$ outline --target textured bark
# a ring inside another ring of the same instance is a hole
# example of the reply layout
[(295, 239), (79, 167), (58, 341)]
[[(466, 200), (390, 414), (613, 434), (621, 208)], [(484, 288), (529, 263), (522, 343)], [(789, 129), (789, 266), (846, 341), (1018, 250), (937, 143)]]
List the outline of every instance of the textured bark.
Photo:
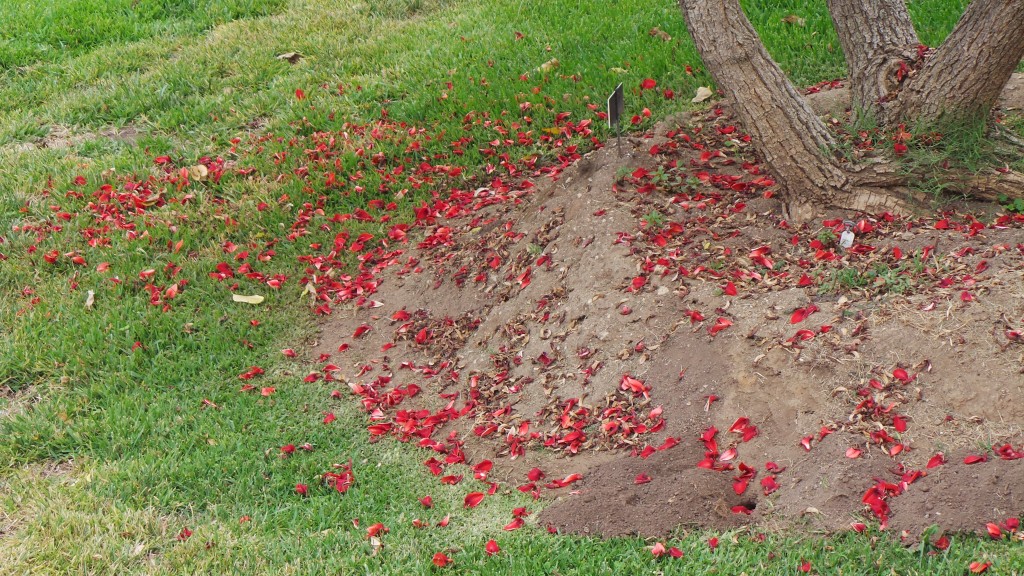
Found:
[(973, 0), (952, 32), (916, 76), (903, 89), (888, 109), (885, 119), (890, 122), (915, 120), (929, 122), (966, 123), (983, 119), (992, 108), (1011, 75), (1024, 56), (1024, 0)]
[[(894, 164), (879, 160), (858, 165), (842, 164), (829, 151), (836, 147), (832, 135), (770, 57), (737, 0), (679, 0), (692, 38), (708, 70), (733, 104), (738, 117), (752, 137), (767, 166), (785, 191), (790, 217), (803, 221), (830, 207), (878, 213), (886, 210), (909, 211), (924, 204), (923, 195), (907, 188), (913, 177)], [(855, 84), (860, 103), (885, 103), (878, 111), (884, 121), (893, 110), (922, 115), (924, 119), (984, 113), (990, 109), (1024, 53), (1024, 0), (974, 0), (946, 42), (917, 75), (898, 87), (893, 66), (909, 46), (908, 61), (916, 57), (917, 38), (901, 0), (829, 0)], [(993, 174), (950, 179), (953, 186), (978, 189), (982, 198), (999, 193), (1024, 196), (1024, 177)]]
[(733, 102), (739, 118), (756, 142), (768, 166), (786, 191), (791, 210), (794, 204), (834, 205), (848, 185), (846, 174), (824, 151), (836, 146), (834, 140), (826, 127), (808, 106), (766, 51), (761, 41), (743, 12), (738, 0), (682, 0), (681, 5), (689, 29), (699, 53), (718, 85)]
[(875, 112), (878, 104), (897, 88), (896, 72), (899, 62), (914, 57), (919, 41), (905, 4), (903, 0), (828, 0), (827, 4), (846, 60), (854, 110)]

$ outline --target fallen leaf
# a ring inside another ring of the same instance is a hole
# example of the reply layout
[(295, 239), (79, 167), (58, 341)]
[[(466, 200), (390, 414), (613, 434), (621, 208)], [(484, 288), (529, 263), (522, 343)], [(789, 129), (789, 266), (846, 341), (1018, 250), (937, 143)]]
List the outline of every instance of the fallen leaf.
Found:
[(233, 294), (231, 299), (235, 302), (245, 303), (252, 304), (258, 304), (262, 303), (266, 299), (261, 295), (247, 295)]
[(713, 91), (708, 87), (701, 86), (697, 90), (694, 98), (690, 99), (692, 103), (699, 103), (704, 101), (708, 99), (713, 95)]
[(276, 59), (285, 60), (291, 64), (295, 64), (299, 62), (303, 57), (302, 53), (296, 52), (284, 52), (286, 53), (279, 54), (275, 56)]
[(556, 58), (552, 58), (552, 59), (542, 64), (538, 68), (538, 70), (543, 73), (547, 73), (559, 67), (561, 62)]

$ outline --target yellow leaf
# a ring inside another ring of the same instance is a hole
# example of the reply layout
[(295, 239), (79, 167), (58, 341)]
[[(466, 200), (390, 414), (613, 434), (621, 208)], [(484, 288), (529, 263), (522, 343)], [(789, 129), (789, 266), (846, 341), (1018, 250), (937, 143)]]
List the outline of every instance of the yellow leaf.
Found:
[(695, 97), (690, 101), (693, 103), (699, 103), (704, 101), (711, 97), (714, 93), (707, 87), (702, 86), (697, 89)]
[(261, 295), (245, 295), (233, 294), (231, 299), (235, 302), (239, 302), (251, 304), (259, 304), (263, 302), (265, 298)]
[(558, 58), (553, 58), (543, 64), (538, 68), (540, 72), (546, 73), (558, 68), (560, 64)]

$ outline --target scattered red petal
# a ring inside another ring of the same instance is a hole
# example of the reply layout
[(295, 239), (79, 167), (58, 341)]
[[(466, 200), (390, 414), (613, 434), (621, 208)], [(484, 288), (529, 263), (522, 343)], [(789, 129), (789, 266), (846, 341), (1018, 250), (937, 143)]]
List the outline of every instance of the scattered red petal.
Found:
[(486, 543), (485, 548), (486, 552), (488, 556), (492, 556), (498, 554), (501, 550), (499, 546), (495, 540), (491, 539)]
[(713, 326), (709, 327), (708, 331), (711, 336), (713, 336), (719, 332), (733, 325), (732, 321), (724, 317), (719, 317)]
[(983, 563), (976, 561), (970, 563), (969, 568), (971, 573), (979, 574), (986, 572), (992, 563), (990, 562), (985, 562)]
[(471, 492), (466, 495), (464, 499), (464, 508), (474, 508), (480, 504), (484, 498), (484, 494), (481, 492)]
[(442, 568), (452, 563), (453, 562), (447, 555), (442, 552), (438, 552), (434, 554), (432, 559), (432, 563), (437, 566)]

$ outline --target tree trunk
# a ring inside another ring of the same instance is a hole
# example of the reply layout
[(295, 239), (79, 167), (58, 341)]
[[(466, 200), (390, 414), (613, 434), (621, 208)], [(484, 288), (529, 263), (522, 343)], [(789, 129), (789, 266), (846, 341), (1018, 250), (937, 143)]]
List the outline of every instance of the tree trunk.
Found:
[(806, 104), (768, 53), (736, 0), (709, 1), (703, 0), (682, 0), (681, 4), (688, 27), (701, 57), (717, 83), (731, 100), (744, 127), (755, 140), (768, 165), (786, 192), (788, 204), (824, 204), (833, 204), (847, 185), (845, 174), (835, 161), (824, 153), (836, 144), (827, 128)]
[(737, 0), (680, 0), (681, 5), (689, 30), (702, 59), (718, 85), (732, 102), (739, 119), (755, 141), (768, 167), (782, 187), (791, 219), (804, 220), (827, 208), (848, 208), (861, 211), (879, 212), (907, 206), (904, 193), (889, 193), (888, 188), (901, 185), (906, 179), (886, 166), (868, 166), (856, 171), (845, 169), (830, 152), (837, 144), (826, 126), (813, 112), (768, 54)]
[(872, 113), (877, 112), (879, 103), (898, 87), (897, 72), (899, 63), (915, 56), (919, 41), (905, 4), (903, 0), (827, 0), (828, 8), (846, 60), (851, 91), (853, 109), (857, 113), (865, 112)]
[(923, 68), (901, 91), (886, 113), (888, 122), (903, 121), (943, 122), (953, 125), (983, 120), (992, 108), (1013, 72), (1024, 57), (1024, 0), (973, 0), (947, 39), (927, 61)]
[[(737, 116), (752, 137), (767, 166), (783, 189), (791, 219), (805, 220), (830, 207), (872, 212), (904, 211), (922, 203), (923, 195), (906, 189), (911, 176), (897, 164), (881, 160), (855, 165), (840, 162), (830, 151), (837, 145), (831, 134), (770, 57), (737, 0), (680, 0), (680, 5), (698, 52), (718, 85), (732, 102)], [(829, 0), (860, 103), (866, 107), (881, 103), (879, 118), (913, 119), (966, 118), (988, 112), (1024, 54), (1024, 0), (974, 0), (946, 42), (915, 77), (905, 76), (906, 83), (900, 87), (893, 67), (908, 44), (913, 50), (906, 60), (916, 60), (916, 35), (900, 0)], [(981, 188), (987, 196), (1001, 192), (1024, 197), (1023, 177), (993, 174), (951, 179), (951, 185)]]

